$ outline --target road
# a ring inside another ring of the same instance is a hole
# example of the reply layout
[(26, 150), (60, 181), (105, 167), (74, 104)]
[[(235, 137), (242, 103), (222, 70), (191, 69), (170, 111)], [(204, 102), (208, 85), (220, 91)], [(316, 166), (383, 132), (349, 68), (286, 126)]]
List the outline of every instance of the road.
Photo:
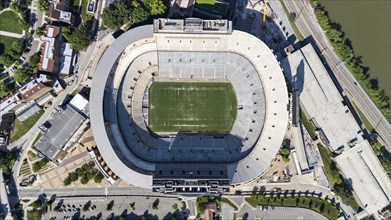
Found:
[(317, 195), (317, 196), (326, 200), (334, 202), (335, 204), (339, 204), (344, 213), (351, 218), (355, 218), (355, 214), (353, 210), (348, 206), (341, 201), (339, 197), (334, 194), (330, 189), (322, 186), (316, 185), (313, 181), (313, 179), (303, 178), (303, 176), (294, 176), (291, 178), (291, 182), (287, 183), (274, 183), (262, 184), (253, 185), (249, 184), (237, 187), (238, 190), (242, 190), (242, 194), (246, 193), (251, 194), (255, 191), (262, 191), (269, 192), (276, 188), (281, 188), (282, 193), (289, 192), (295, 192), (295, 194), (305, 195), (306, 194), (310, 195), (311, 194)]
[(364, 90), (359, 84), (344, 64), (339, 58), (334, 51), (323, 31), (319, 25), (315, 16), (310, 2), (305, 0), (297, 1), (283, 0), (287, 6), (289, 11), (296, 13), (296, 23), (301, 32), (305, 37), (312, 36), (315, 41), (314, 43), (318, 46), (325, 60), (334, 73), (335, 76), (347, 96), (354, 102), (367, 118), (374, 127), (380, 138), (378, 139), (381, 144), (385, 145), (388, 150), (391, 150), (391, 125), (386, 119)]
[(19, 188), (18, 191), (20, 197), (25, 198), (38, 198), (38, 196), (44, 193), (49, 197), (56, 194), (56, 197), (96, 197), (127, 196), (147, 196), (172, 197), (179, 197), (176, 195), (164, 195), (160, 193), (156, 193), (149, 189), (142, 188), (136, 187), (106, 187), (84, 188), (79, 187), (77, 188), (66, 188), (48, 189), (30, 188), (32, 189)]

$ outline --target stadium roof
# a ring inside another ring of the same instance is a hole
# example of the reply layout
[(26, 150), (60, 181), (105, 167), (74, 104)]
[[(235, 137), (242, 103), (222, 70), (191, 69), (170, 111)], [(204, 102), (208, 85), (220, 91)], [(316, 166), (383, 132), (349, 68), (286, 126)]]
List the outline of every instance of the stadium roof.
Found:
[[(90, 109), (91, 123), (97, 145), (102, 156), (114, 173), (122, 179), (134, 185), (142, 187), (151, 187), (152, 179), (156, 166), (155, 160), (159, 157), (159, 146), (155, 146), (142, 122), (143, 112), (131, 112), (132, 119), (127, 121), (123, 120), (129, 117), (129, 109), (134, 109), (134, 105), (141, 105), (143, 95), (138, 87), (145, 88), (156, 66), (162, 71), (160, 53), (169, 55), (177, 58), (192, 53), (202, 56), (217, 52), (234, 54), (233, 67), (237, 61), (237, 72), (243, 72), (242, 76), (246, 76), (246, 70), (255, 72), (262, 86), (247, 84), (241, 87), (261, 88), (265, 98), (259, 104), (265, 102), (265, 110), (262, 118), (263, 124), (260, 136), (251, 137), (251, 128), (247, 138), (256, 138), (256, 144), (241, 152), (242, 158), (235, 161), (228, 160), (226, 174), (234, 185), (250, 181), (263, 174), (277, 153), (283, 139), (288, 122), (288, 101), (287, 90), (281, 69), (274, 55), (264, 43), (252, 35), (243, 32), (237, 31), (216, 34), (216, 30), (209, 32), (202, 29), (203, 34), (175, 31), (168, 33), (153, 33), (153, 25), (148, 25), (135, 28), (123, 34), (113, 42), (103, 55), (95, 73), (90, 96)], [(156, 152), (157, 147), (157, 154), (143, 160), (139, 155), (142, 150), (148, 153)], [(262, 94), (253, 93), (253, 100), (261, 99)], [(126, 97), (133, 97), (132, 102), (125, 103)], [(125, 129), (133, 129), (132, 132), (124, 132), (128, 135), (121, 134)], [(133, 134), (142, 134), (134, 138), (128, 138)], [(168, 76), (177, 71), (167, 70)], [(171, 67), (183, 66), (185, 64), (178, 64)], [(128, 74), (137, 74), (134, 78)], [(248, 61), (247, 67), (242, 65)], [(142, 127), (135, 127), (135, 123)], [(212, 162), (207, 166), (213, 166)], [(136, 122), (141, 119), (141, 123)]]

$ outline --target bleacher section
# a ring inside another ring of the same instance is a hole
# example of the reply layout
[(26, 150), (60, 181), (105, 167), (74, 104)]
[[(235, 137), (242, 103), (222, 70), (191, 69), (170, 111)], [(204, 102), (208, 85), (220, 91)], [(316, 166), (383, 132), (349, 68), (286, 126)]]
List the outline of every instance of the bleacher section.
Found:
[[(110, 60), (111, 64), (99, 64), (96, 75), (100, 79), (94, 78), (92, 89), (91, 121), (99, 150), (113, 172), (126, 181), (137, 186), (152, 187), (151, 173), (163, 180), (169, 180), (171, 175), (168, 167), (174, 164), (189, 163), (211, 167), (224, 164), (223, 174), (217, 178), (228, 179), (234, 185), (250, 181), (264, 173), (278, 151), (284, 136), (288, 122), (288, 99), (286, 86), (281, 69), (273, 54), (265, 44), (253, 36), (240, 31), (216, 32), (198, 34), (186, 33), (177, 33), (179, 30), (158, 31), (152, 34), (153, 26), (143, 26), (125, 33), (108, 49), (111, 54), (105, 53), (102, 59)], [(235, 92), (238, 106), (237, 116), (230, 133), (224, 136), (216, 136), (205, 134), (190, 134), (182, 133), (159, 136), (148, 131), (148, 88), (154, 80), (207, 81), (230, 81)], [(142, 180), (136, 178), (133, 171), (126, 174), (126, 167), (136, 171)], [(101, 126), (102, 121), (95, 118), (104, 113), (104, 127)], [(157, 165), (166, 174), (157, 176)], [(182, 170), (186, 173), (193, 173), (197, 170)], [(114, 71), (109, 71), (106, 65), (110, 65)], [(143, 37), (133, 36), (139, 34)]]

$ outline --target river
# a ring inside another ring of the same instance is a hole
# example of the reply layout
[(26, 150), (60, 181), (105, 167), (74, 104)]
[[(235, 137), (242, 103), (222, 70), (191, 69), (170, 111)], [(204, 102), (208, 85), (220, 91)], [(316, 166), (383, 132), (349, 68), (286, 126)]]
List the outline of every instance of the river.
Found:
[(351, 41), (355, 54), (362, 57), (363, 65), (369, 67), (370, 77), (378, 79), (380, 89), (384, 89), (386, 94), (391, 98), (391, 12), (391, 0), (320, 0), (320, 2), (326, 9), (329, 13), (329, 16), (332, 21), (341, 24), (342, 30)]

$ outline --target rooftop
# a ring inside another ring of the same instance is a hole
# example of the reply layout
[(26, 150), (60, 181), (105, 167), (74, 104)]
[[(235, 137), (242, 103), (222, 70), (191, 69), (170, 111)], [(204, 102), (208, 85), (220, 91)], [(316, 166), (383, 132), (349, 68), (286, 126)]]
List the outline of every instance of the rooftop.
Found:
[(362, 140), (360, 128), (347, 107), (342, 103), (343, 99), (311, 44), (308, 44), (299, 50), (293, 53), (281, 61), (285, 74), (291, 83), (293, 88), (298, 91), (302, 108), (309, 117), (315, 124), (319, 128), (324, 132), (330, 144), (330, 147), (334, 150), (344, 147), (349, 148), (349, 143), (357, 137), (358, 141)]
[(48, 130), (34, 146), (37, 150), (51, 160), (55, 159), (56, 156), (63, 148), (78, 129), (86, 118), (71, 107), (68, 104), (65, 109), (60, 111), (54, 110), (52, 116), (47, 122), (48, 126)]
[(232, 33), (232, 22), (227, 20), (205, 20), (194, 18), (189, 18), (184, 20), (174, 19), (158, 19), (154, 20), (154, 31), (158, 33), (172, 32), (176, 32), (201, 33)]
[(336, 157), (336, 162), (346, 178), (352, 185), (355, 193), (369, 215), (371, 215), (389, 204), (391, 200), (391, 182), (384, 170), (384, 169), (375, 155), (369, 143), (365, 140), (354, 147), (345, 151), (340, 155)]

